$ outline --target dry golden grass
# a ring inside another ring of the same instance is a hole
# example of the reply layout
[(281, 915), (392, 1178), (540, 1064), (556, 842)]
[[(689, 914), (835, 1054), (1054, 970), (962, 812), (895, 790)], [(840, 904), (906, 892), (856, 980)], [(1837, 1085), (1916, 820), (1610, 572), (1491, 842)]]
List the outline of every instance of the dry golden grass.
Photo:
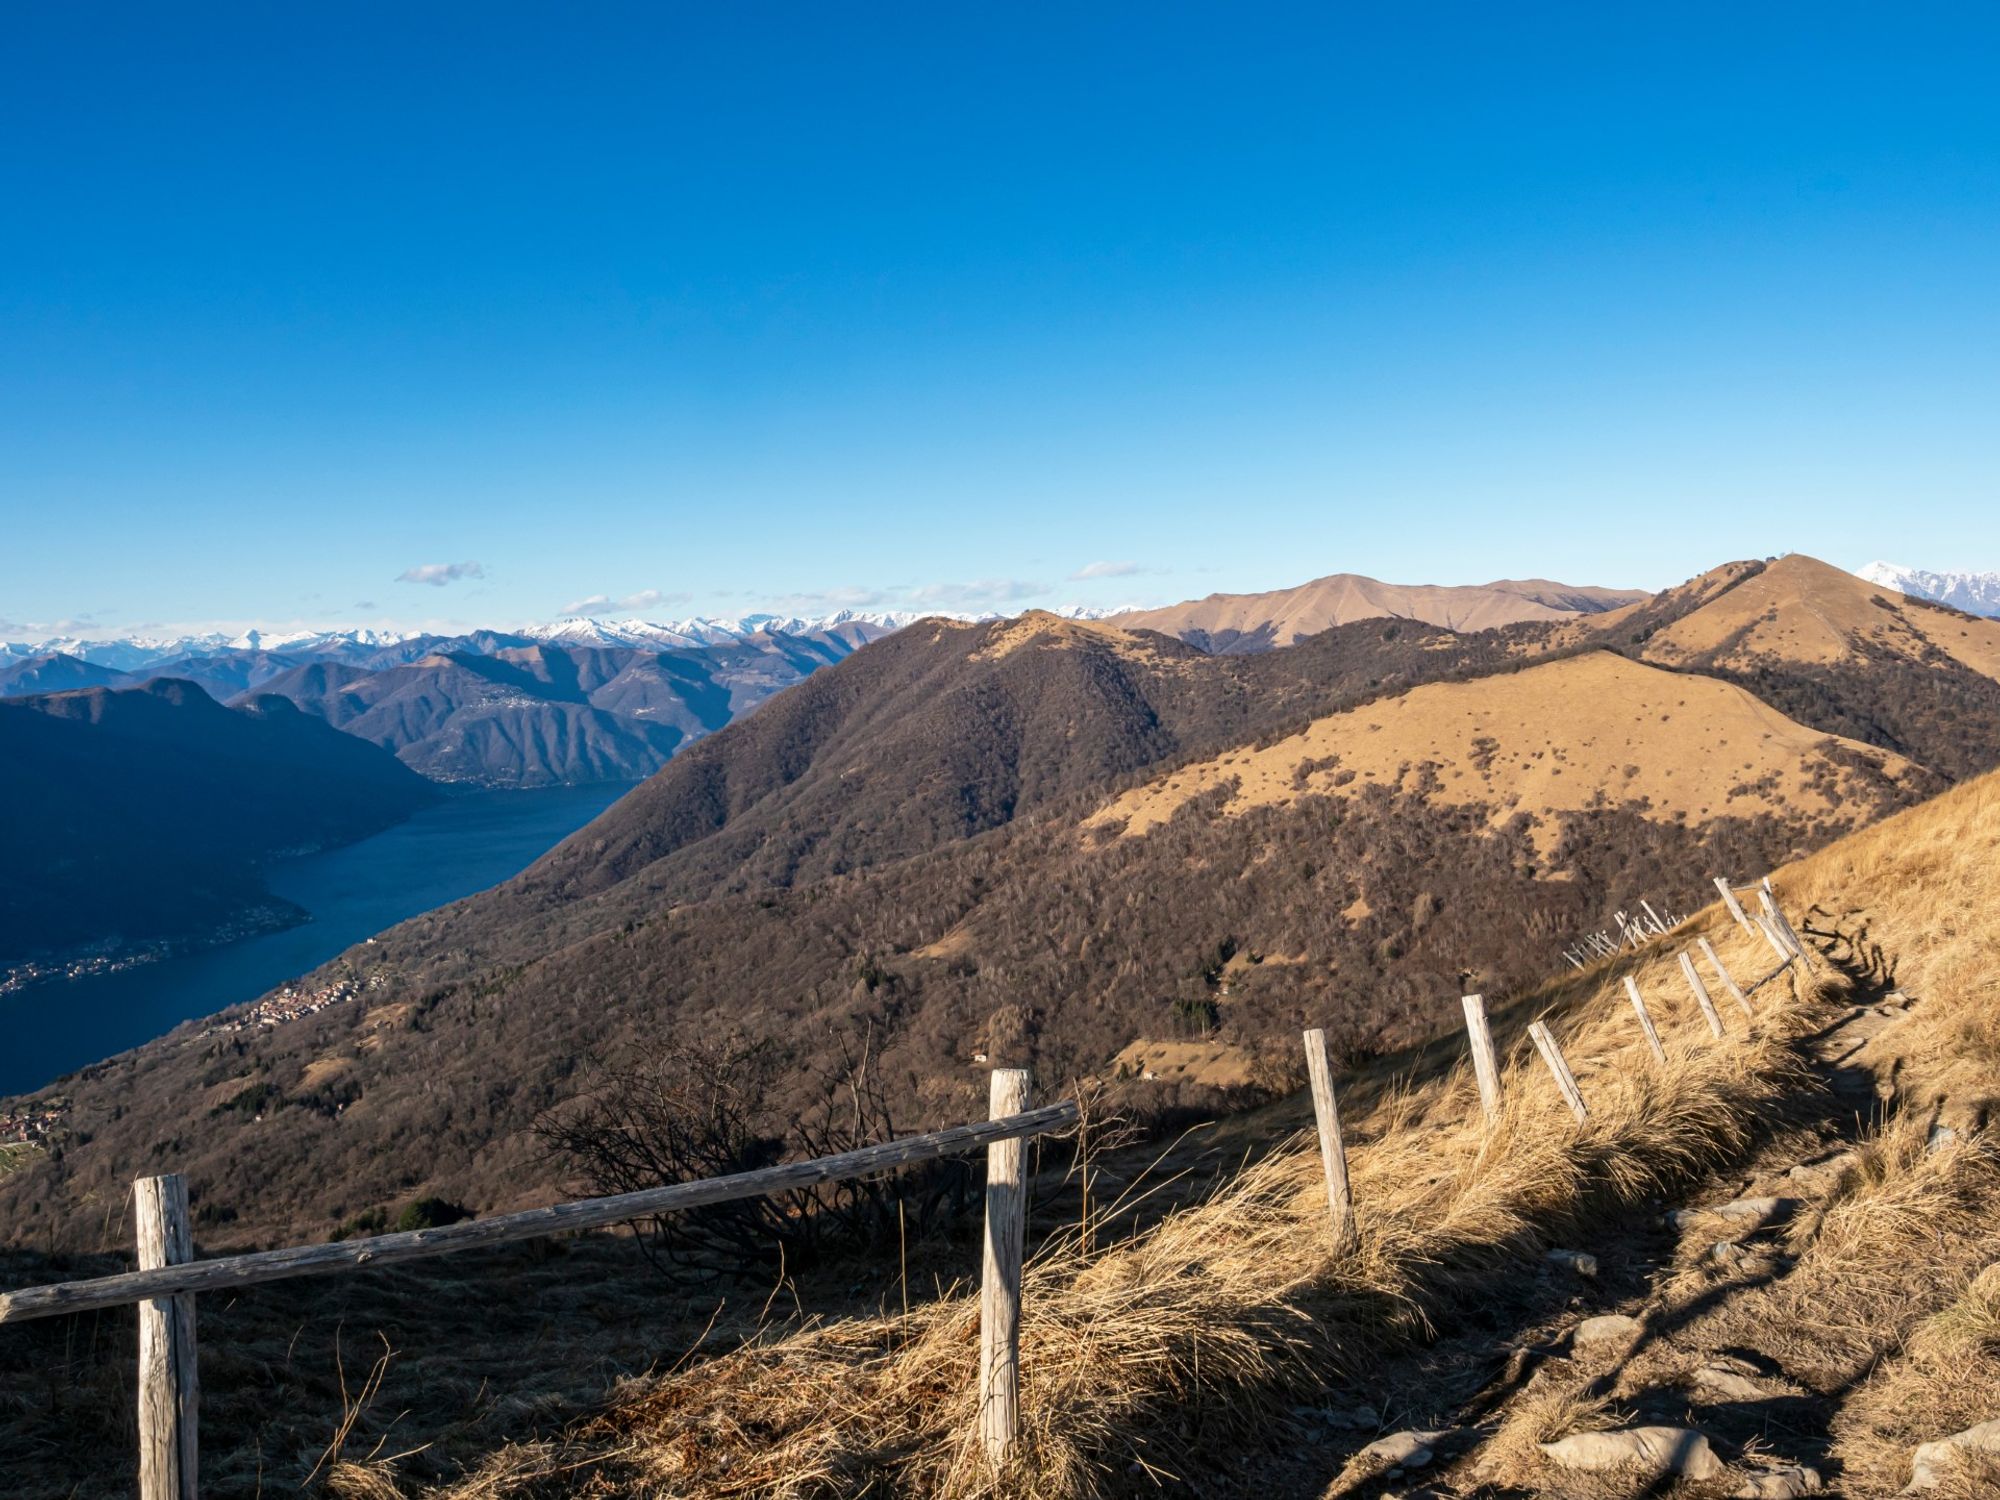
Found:
[(1739, 664), (1763, 655), (1793, 661), (1835, 663), (1855, 656), (1859, 642), (1922, 662), (1933, 651), (1942, 651), (1977, 673), (2000, 678), (2000, 622), (1907, 607), (1903, 597), (1813, 558), (1795, 554), (1778, 560), (1754, 578), (1656, 634), (1646, 647), (1646, 659), (1672, 664), (1725, 648), (1728, 660)]
[[(1839, 1201), (1829, 1209), (1813, 1253), (1845, 1264), (1831, 1312), (1854, 1351), (1882, 1354), (1835, 1422), (1835, 1449), (1859, 1493), (1890, 1493), (1908, 1478), (1910, 1449), (2000, 1415), (2000, 1165), (1987, 1132), (2000, 1080), (2000, 778), (1988, 776), (1804, 861), (1799, 877), (1814, 894), (1816, 923), (1844, 934), (1837, 950), (1919, 1002), (1875, 1039), (1862, 1059), (1895, 1081), (1903, 1116), (1864, 1152)], [(1935, 1494), (2000, 1494), (2000, 1470), (1970, 1458)], [(1933, 1122), (1950, 1128), (1958, 1139), (1931, 1150)]]
[[(1986, 778), (1829, 849), (1782, 874), (1779, 884), (1813, 905), (1812, 925), (1829, 935), (1830, 948), (1878, 987), (1899, 986), (1911, 1006), (1863, 1021), (1832, 1048), (1834, 1060), (1892, 1086), (1887, 1115), (1834, 1171), (1801, 1187), (1806, 1204), (1773, 1245), (1792, 1259), (1719, 1266), (1704, 1253), (1720, 1222), (1691, 1226), (1647, 1309), (1648, 1329), (1673, 1329), (1672, 1337), (1649, 1335), (1632, 1354), (1551, 1366), (1510, 1406), (1495, 1437), (1482, 1449), (1482, 1472), (1536, 1493), (1568, 1493), (1566, 1481), (1543, 1466), (1535, 1442), (1600, 1422), (1601, 1402), (1637, 1401), (1679, 1381), (1712, 1350), (1753, 1349), (1784, 1375), (1759, 1377), (1766, 1390), (1803, 1387), (1830, 1412), (1831, 1457), (1842, 1494), (1893, 1495), (1910, 1479), (1912, 1449), (2000, 1415), (2000, 1162), (1983, 1130), (1995, 1083), (1995, 963), (2000, 960), (2000, 779)], [(1933, 1494), (1963, 1500), (2000, 1493), (2000, 1465), (1968, 1454)], [(1933, 1135), (1939, 1121), (1952, 1123), (1955, 1136)]]
[[(1273, 744), (1175, 770), (1120, 795), (1086, 820), (1085, 829), (1122, 823), (1124, 837), (1142, 836), (1198, 797), (1226, 787), (1229, 816), (1270, 805), (1291, 805), (1304, 796), (1348, 796), (1370, 785), (1413, 788), (1429, 764), (1441, 768), (1429, 798), (1445, 804), (1488, 803), (1496, 827), (1523, 810), (1540, 818), (1539, 840), (1552, 845), (1558, 830), (1554, 813), (1641, 802), (1655, 821), (1792, 812), (1809, 814), (1829, 829), (1863, 823), (1882, 795), (1879, 781), (1862, 779), (1850, 769), (1857, 754), (1896, 782), (1920, 773), (1900, 756), (1810, 730), (1730, 682), (1662, 670), (1604, 651), (1525, 668), (1514, 675), (1417, 687), (1394, 698), (1328, 716)], [(1702, 725), (1699, 735), (1680, 732), (1688, 722)]]
[(1503, 1483), (1517, 1487), (1536, 1486), (1546, 1479), (1549, 1471), (1539, 1446), (1579, 1432), (1603, 1430), (1628, 1425), (1630, 1416), (1610, 1399), (1577, 1382), (1537, 1378), (1508, 1408), (1502, 1424), (1481, 1450), (1482, 1472)]

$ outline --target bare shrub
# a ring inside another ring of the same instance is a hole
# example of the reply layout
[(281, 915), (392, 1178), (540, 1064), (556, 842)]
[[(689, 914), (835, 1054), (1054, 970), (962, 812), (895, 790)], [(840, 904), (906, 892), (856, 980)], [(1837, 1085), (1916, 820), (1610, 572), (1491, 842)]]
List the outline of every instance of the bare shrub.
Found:
[[(843, 1153), (896, 1138), (898, 1133), (887, 1091), (875, 1066), (872, 1034), (830, 1038), (832, 1061), (813, 1070), (813, 1103), (782, 1119), (771, 1102), (781, 1075), (795, 1098), (795, 1078), (770, 1043), (733, 1036), (668, 1041), (648, 1048), (632, 1063), (610, 1070), (581, 1099), (538, 1120), (536, 1132), (594, 1195), (623, 1194)], [(961, 1160), (917, 1164), (882, 1177), (826, 1183), (644, 1219), (635, 1224), (643, 1245), (671, 1262), (720, 1271), (780, 1258), (792, 1266), (812, 1261), (832, 1243), (870, 1245), (903, 1233), (923, 1234), (964, 1208), (971, 1196), (971, 1169)]]

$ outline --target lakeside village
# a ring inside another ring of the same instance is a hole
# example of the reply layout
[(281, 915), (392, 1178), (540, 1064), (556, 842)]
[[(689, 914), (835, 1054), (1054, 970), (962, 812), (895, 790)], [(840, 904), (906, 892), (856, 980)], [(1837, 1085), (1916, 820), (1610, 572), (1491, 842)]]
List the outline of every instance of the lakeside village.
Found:
[(46, 1146), (61, 1126), (68, 1113), (70, 1103), (66, 1097), (13, 1106), (0, 1113), (0, 1149), (19, 1146), (38, 1147)]
[[(276, 1026), (308, 1016), (382, 988), (388, 983), (385, 975), (375, 974), (364, 980), (349, 976), (309, 990), (290, 983), (236, 1015), (205, 1028), (199, 1035), (207, 1037)], [(10, 1107), (0, 1115), (0, 1150), (16, 1147), (46, 1147), (66, 1122), (71, 1105), (67, 1098), (54, 1098)]]
[(383, 988), (387, 983), (386, 976), (376, 973), (363, 980), (349, 976), (308, 991), (289, 983), (268, 997), (253, 1004), (240, 1015), (220, 1021), (204, 1030), (202, 1035), (209, 1036), (273, 1026), (305, 1017), (354, 999), (366, 992)]
[(74, 948), (61, 955), (24, 960), (0, 968), (0, 998), (46, 982), (82, 980), (116, 973), (204, 949), (226, 945), (295, 925), (301, 919), (298, 910), (289, 906), (269, 905), (253, 908), (213, 928), (194, 935), (177, 938), (130, 941), (115, 937)]

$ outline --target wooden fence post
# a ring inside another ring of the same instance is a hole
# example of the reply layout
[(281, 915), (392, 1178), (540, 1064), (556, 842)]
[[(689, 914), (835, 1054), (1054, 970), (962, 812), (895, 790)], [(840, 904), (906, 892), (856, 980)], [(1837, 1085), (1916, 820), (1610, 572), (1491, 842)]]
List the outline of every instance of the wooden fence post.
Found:
[[(985, 1226), (981, 1306), (980, 1435), (987, 1456), (997, 1468), (1008, 1462), (1017, 1435), (1019, 1415), (1019, 1333), (1026, 1196), (1026, 1141), (1017, 1139), (988, 1146)], [(990, 1078), (990, 1115), (996, 1120), (1027, 1111), (1030, 1100), (1030, 1073), (1024, 1069), (995, 1069)]]
[[(198, 1382), (194, 1295), (188, 1294), (142, 1301), (138, 1305), (138, 1415), (140, 1500), (197, 1500)], [(135, 1180), (134, 1186), (138, 1265), (141, 1270), (184, 1264), (194, 1257), (186, 1180), (178, 1173)]]
[(1806, 958), (1804, 944), (1776, 902), (1767, 877), (1759, 892), (1759, 899), (1764, 913), (1792, 953), (1802, 959)]
[(1691, 955), (1684, 951), (1679, 954), (1679, 963), (1689, 988), (1716, 1038), (1722, 1038), (1725, 1034), (1724, 1026), (1711, 998), (1694, 965)]
[(1740, 926), (1747, 930), (1751, 927), (1750, 921), (1728, 880), (1723, 877), (1713, 877), (1713, 883), (1719, 892), (1726, 907)]
[(1774, 954), (1783, 963), (1789, 963), (1797, 956), (1791, 951), (1790, 946), (1774, 925), (1766, 918), (1760, 915), (1755, 920), (1755, 926), (1764, 935)]
[(1706, 938), (1698, 938), (1697, 945), (1725, 987), (1744, 1012), (1746, 1018), (1754, 1020), (1754, 1012), (1746, 996), (1724, 965), (1710, 943)]
[(1631, 1004), (1636, 1012), (1649, 1047), (1657, 1062), (1664, 1065), (1667, 1059), (1654, 1023), (1632, 976), (1626, 975), (1623, 982)]
[(1334, 1248), (1338, 1253), (1352, 1248), (1357, 1238), (1344, 1145), (1324, 1031), (1314, 1027), (1303, 1034), (1317, 1128), (1327, 1186)]
[(1573, 1075), (1546, 1025), (1539, 1020), (1529, 1025), (1528, 1032), (1555, 1080), (1558, 1088), (1580, 1125), (1588, 1120), (1588, 1112)]
[(1480, 1098), (1485, 1119), (1489, 1125), (1496, 1123), (1501, 1116), (1501, 1098), (1497, 1057), (1481, 995), (1467, 995), (1462, 1000)]

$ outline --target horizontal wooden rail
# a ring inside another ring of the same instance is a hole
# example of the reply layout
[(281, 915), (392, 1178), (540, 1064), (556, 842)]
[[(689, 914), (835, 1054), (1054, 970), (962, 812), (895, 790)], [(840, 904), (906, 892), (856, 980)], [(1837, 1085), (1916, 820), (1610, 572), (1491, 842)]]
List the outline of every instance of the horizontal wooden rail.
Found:
[(555, 1205), (428, 1229), (238, 1255), (0, 1293), (0, 1324), (87, 1311), (164, 1297), (220, 1290), (309, 1275), (332, 1273), (509, 1243), (786, 1191), (819, 1183), (869, 1177), (917, 1163), (1060, 1130), (1078, 1121), (1078, 1105), (1069, 1101), (1005, 1118), (970, 1124), (874, 1145), (834, 1156), (618, 1195)]
[(1751, 983), (1743, 992), (1746, 996), (1756, 993), (1763, 985), (1785, 973), (1796, 962), (1795, 958), (1788, 957), (1774, 968)]

